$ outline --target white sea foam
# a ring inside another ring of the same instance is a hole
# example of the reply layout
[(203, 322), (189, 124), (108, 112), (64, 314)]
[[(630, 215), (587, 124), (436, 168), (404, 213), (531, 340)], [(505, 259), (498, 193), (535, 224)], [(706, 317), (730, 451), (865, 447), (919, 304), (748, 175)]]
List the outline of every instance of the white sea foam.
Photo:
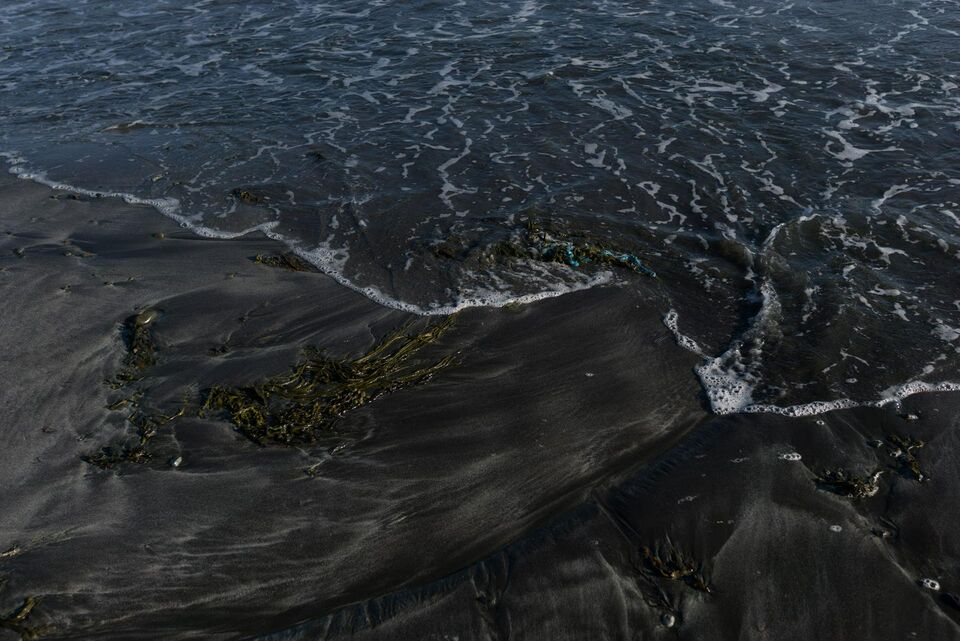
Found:
[(807, 417), (837, 410), (861, 407), (882, 407), (888, 405), (899, 406), (902, 400), (915, 394), (934, 392), (960, 392), (960, 383), (947, 381), (933, 383), (915, 380), (892, 386), (880, 393), (879, 398), (868, 400), (857, 400), (845, 398), (782, 406), (773, 404), (755, 403), (752, 396), (758, 382), (748, 368), (738, 367), (726, 367), (725, 363), (732, 350), (738, 351), (742, 340), (736, 342), (732, 348), (719, 357), (712, 357), (706, 354), (695, 340), (683, 334), (679, 328), (679, 314), (671, 308), (664, 317), (663, 323), (672, 332), (679, 346), (704, 358), (706, 362), (695, 369), (710, 402), (712, 411), (720, 415), (739, 413), (770, 413), (790, 417)]
[(172, 198), (144, 198), (125, 192), (91, 190), (50, 179), (46, 173), (31, 171), (25, 168), (23, 159), (18, 155), (6, 152), (0, 152), (0, 157), (6, 158), (10, 165), (9, 172), (20, 178), (39, 183), (54, 189), (97, 198), (115, 198), (130, 204), (148, 206), (153, 208), (198, 235), (209, 238), (228, 239), (237, 238), (256, 231), (267, 232), (278, 224), (272, 220), (240, 231), (232, 232), (221, 231), (198, 224), (182, 213), (179, 200)]
[(90, 190), (50, 179), (45, 173), (28, 170), (22, 156), (11, 152), (0, 152), (0, 157), (8, 161), (10, 172), (20, 178), (42, 184), (54, 189), (94, 197), (115, 198), (131, 204), (150, 206), (199, 236), (210, 238), (233, 239), (258, 231), (270, 238), (285, 245), (293, 252), (342, 285), (385, 307), (423, 316), (447, 315), (466, 309), (478, 307), (498, 308), (514, 304), (527, 304), (607, 284), (613, 282), (613, 273), (601, 272), (573, 283), (554, 283), (545, 285), (541, 291), (520, 295), (483, 288), (464, 289), (452, 302), (418, 305), (391, 297), (376, 287), (357, 285), (343, 273), (349, 256), (347, 249), (335, 249), (327, 243), (308, 248), (276, 231), (277, 221), (269, 221), (237, 232), (225, 232), (202, 225), (182, 213), (179, 200), (172, 198), (144, 198), (124, 192)]

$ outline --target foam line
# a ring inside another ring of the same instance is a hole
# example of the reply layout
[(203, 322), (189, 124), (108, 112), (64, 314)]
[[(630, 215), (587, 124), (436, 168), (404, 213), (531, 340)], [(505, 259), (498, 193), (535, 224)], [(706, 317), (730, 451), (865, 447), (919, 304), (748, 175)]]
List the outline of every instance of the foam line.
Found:
[(172, 198), (149, 199), (123, 192), (91, 190), (50, 179), (45, 173), (30, 171), (25, 166), (26, 161), (16, 153), (0, 151), (0, 157), (8, 160), (10, 173), (22, 179), (33, 181), (54, 189), (94, 197), (116, 198), (131, 204), (149, 206), (177, 222), (184, 228), (201, 237), (225, 239), (233, 239), (258, 231), (270, 238), (285, 245), (293, 252), (342, 285), (385, 307), (422, 316), (434, 316), (447, 315), (466, 309), (478, 307), (499, 308), (514, 304), (527, 304), (611, 283), (614, 276), (608, 272), (602, 272), (583, 282), (566, 285), (556, 285), (539, 292), (517, 296), (491, 291), (479, 291), (459, 299), (452, 304), (424, 307), (389, 297), (376, 287), (356, 285), (342, 273), (346, 258), (337, 258), (338, 251), (322, 246), (312, 249), (305, 249), (297, 243), (275, 231), (278, 221), (270, 221), (236, 232), (224, 232), (197, 224), (189, 217), (182, 213), (179, 200)]
[(920, 393), (960, 391), (960, 383), (947, 381), (932, 383), (915, 380), (892, 386), (882, 392), (879, 399), (870, 400), (838, 399), (783, 406), (753, 402), (752, 393), (755, 386), (749, 381), (721, 367), (723, 357), (711, 357), (702, 350), (696, 341), (680, 332), (677, 312), (671, 308), (663, 318), (664, 325), (673, 333), (678, 345), (704, 359), (706, 363), (694, 368), (711, 403), (711, 409), (715, 414), (722, 415), (741, 413), (770, 413), (790, 417), (807, 417), (837, 410), (861, 407), (882, 407), (891, 404), (898, 407), (903, 399)]

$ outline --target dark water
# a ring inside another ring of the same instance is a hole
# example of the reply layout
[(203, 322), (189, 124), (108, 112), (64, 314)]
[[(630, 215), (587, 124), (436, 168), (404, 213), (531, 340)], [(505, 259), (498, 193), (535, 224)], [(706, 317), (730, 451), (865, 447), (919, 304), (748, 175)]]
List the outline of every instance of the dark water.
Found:
[[(474, 257), (511, 234), (532, 209), (636, 253), (658, 273), (663, 307), (685, 346), (701, 350), (707, 360), (700, 373), (716, 411), (844, 399), (874, 401), (960, 379), (960, 283), (960, 6), (950, 1), (861, 2), (624, 1), (308, 2), (37, 0), (0, 6), (0, 145), (24, 175), (101, 192), (120, 192), (148, 200), (202, 234), (227, 235), (258, 227), (294, 246), (330, 274), (384, 303), (436, 314), (476, 304), (500, 304), (612, 281), (627, 286), (640, 275), (519, 261), (485, 264)], [(451, 238), (471, 250), (453, 257), (437, 255), (435, 245)], [(251, 204), (231, 194), (237, 188), (257, 195)]]

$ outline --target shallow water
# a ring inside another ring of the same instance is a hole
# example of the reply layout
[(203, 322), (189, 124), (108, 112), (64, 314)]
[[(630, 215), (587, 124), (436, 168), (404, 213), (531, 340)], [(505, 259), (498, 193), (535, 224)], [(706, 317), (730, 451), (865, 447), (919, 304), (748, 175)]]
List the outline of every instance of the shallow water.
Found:
[[(960, 289), (954, 276), (960, 252), (960, 21), (955, 2), (614, 2), (287, 2), (157, 2), (135, 8), (125, 1), (43, 1), (0, 6), (0, 146), (23, 176), (148, 200), (199, 233), (227, 236), (257, 227), (293, 246), (339, 280), (387, 304), (427, 313), (539, 297), (613, 281), (627, 285), (644, 276), (585, 266), (477, 259), (494, 243), (509, 238), (532, 211), (635, 253), (659, 273), (660, 305), (687, 346), (694, 344), (705, 359), (699, 373), (715, 411), (736, 411), (760, 404), (849, 403), (895, 397), (901, 385), (953, 381), (960, 356)], [(434, 249), (451, 238), (468, 251), (446, 258)], [(253, 193), (254, 203), (235, 196), (234, 189)]]

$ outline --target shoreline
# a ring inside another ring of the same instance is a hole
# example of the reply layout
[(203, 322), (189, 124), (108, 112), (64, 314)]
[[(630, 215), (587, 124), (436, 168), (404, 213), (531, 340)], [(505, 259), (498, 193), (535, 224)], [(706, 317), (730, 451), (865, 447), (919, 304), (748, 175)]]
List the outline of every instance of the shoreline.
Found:
[(456, 304), (426, 308), (387, 296), (375, 288), (359, 286), (319, 261), (311, 260), (317, 252), (304, 250), (288, 242), (286, 238), (273, 232), (276, 223), (264, 223), (236, 232), (218, 232), (207, 227), (198, 227), (190, 224), (189, 218), (178, 213), (179, 203), (174, 199), (150, 199), (123, 192), (101, 192), (48, 179), (44, 174), (18, 170), (23, 161), (16, 153), (0, 152), (0, 158), (5, 158), (9, 173), (18, 178), (42, 185), (54, 191), (62, 191), (89, 198), (118, 200), (128, 205), (150, 207), (200, 238), (220, 240), (234, 240), (258, 233), (283, 246), (284, 251), (294, 254), (314, 266), (316, 270), (334, 280), (342, 286), (367, 298), (377, 304), (393, 310), (425, 317), (449, 315), (476, 308), (500, 308), (515, 305), (525, 305), (596, 287), (608, 286), (614, 282), (608, 274), (601, 273), (583, 284), (518, 296), (512, 296), (495, 300), (461, 301)]

